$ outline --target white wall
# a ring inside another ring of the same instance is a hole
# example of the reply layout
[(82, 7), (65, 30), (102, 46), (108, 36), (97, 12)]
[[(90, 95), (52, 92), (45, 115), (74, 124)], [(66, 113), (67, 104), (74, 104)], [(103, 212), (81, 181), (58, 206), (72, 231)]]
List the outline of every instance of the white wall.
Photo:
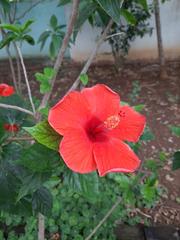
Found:
[[(180, 0), (170, 0), (163, 4), (162, 4), (160, 9), (162, 29), (162, 34), (166, 57), (175, 58), (180, 56)], [(81, 31), (78, 35), (77, 40), (75, 46), (72, 46), (70, 50), (70, 54), (73, 59), (77, 61), (86, 60), (96, 43), (98, 36), (100, 35), (101, 29), (96, 28), (92, 29), (92, 28), (87, 22), (83, 27)], [(143, 39), (137, 38), (132, 44), (131, 49), (129, 53), (129, 58), (133, 59), (148, 58), (157, 58), (157, 45), (155, 25), (154, 17), (153, 15), (150, 21), (150, 25), (154, 28), (153, 33), (150, 38), (147, 34)], [(106, 43), (103, 43), (99, 51), (99, 59), (107, 59), (111, 58), (109, 54), (105, 54), (111, 52), (110, 46)], [(66, 10), (66, 17), (69, 13), (69, 7)]]

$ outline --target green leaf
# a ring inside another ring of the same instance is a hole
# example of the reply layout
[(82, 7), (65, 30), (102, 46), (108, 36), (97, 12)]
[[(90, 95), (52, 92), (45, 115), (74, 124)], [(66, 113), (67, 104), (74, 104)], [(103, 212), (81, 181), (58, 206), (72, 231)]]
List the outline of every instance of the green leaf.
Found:
[(36, 73), (35, 76), (38, 82), (39, 80), (41, 84), (40, 85), (40, 92), (43, 94), (49, 92), (51, 89), (51, 84), (49, 82), (53, 77), (55, 74), (55, 70), (52, 68), (44, 68), (44, 74), (40, 73)]
[(89, 79), (88, 80), (88, 75), (84, 73), (85, 74), (81, 74), (80, 76), (80, 80), (85, 87), (88, 83)]
[(7, 33), (5, 37), (0, 41), (0, 49), (1, 49), (5, 46), (9, 45), (11, 42), (15, 40), (17, 36), (13, 33), (12, 32), (10, 33), (11, 32)]
[(174, 153), (173, 160), (172, 170), (176, 170), (180, 168), (180, 151), (178, 151)]
[(55, 34), (53, 34), (52, 37), (52, 41), (55, 49), (58, 50), (60, 46), (60, 38)]
[(178, 137), (180, 137), (180, 126), (170, 126), (170, 128), (173, 134), (177, 136)]
[(18, 195), (16, 199), (16, 202), (18, 202), (25, 196), (31, 194), (35, 191), (42, 186), (42, 184), (48, 180), (50, 176), (50, 174), (48, 173), (32, 173), (30, 174), (25, 176), (24, 175), (22, 180), (23, 182), (23, 183), (19, 191)]
[(119, 25), (120, 21), (120, 12), (122, 1), (123, 0), (96, 0), (96, 1), (107, 14)]
[(133, 25), (136, 24), (136, 19), (132, 13), (125, 9), (121, 9), (120, 12), (121, 15), (125, 18), (128, 23)]
[(53, 42), (51, 42), (49, 48), (49, 53), (51, 58), (54, 59), (56, 55), (56, 50), (54, 45)]
[(64, 184), (68, 186), (68, 188), (72, 188), (72, 190), (80, 194), (81, 194), (89, 200), (92, 201), (96, 200), (98, 196), (99, 192), (99, 183), (97, 173), (95, 172), (88, 174), (79, 174), (69, 170), (68, 168), (67, 171), (65, 175), (64, 176)]
[(50, 80), (54, 77), (55, 73), (55, 70), (53, 68), (47, 67), (45, 68), (44, 69), (44, 74), (47, 78), (48, 76), (49, 81)]
[(157, 188), (153, 187), (147, 185), (145, 185), (141, 188), (141, 192), (142, 194), (144, 199), (148, 201), (153, 201), (155, 199), (156, 195), (156, 189)]
[(26, 24), (23, 24), (22, 28), (21, 26), (21, 31), (23, 32), (28, 29), (28, 27), (35, 21), (31, 19), (28, 20), (24, 23)]
[(135, 111), (140, 112), (144, 109), (145, 105), (144, 104), (141, 104), (137, 105), (133, 107)]
[(49, 92), (51, 90), (51, 86), (49, 82), (45, 81), (41, 84), (40, 85), (40, 93), (43, 94)]
[(25, 35), (24, 37), (23, 35), (23, 40), (24, 40), (31, 45), (34, 45), (35, 43), (34, 39), (29, 35)]
[(0, 24), (0, 28), (1, 28), (12, 31), (13, 32), (19, 34), (20, 32), (20, 26), (19, 25), (11, 24)]
[(47, 79), (46, 78), (44, 75), (45, 74), (39, 73), (37, 72), (35, 75), (35, 76), (37, 80), (38, 81), (42, 82)]
[(55, 15), (52, 15), (50, 19), (50, 24), (53, 29), (55, 29), (56, 28), (58, 23), (57, 18)]
[(61, 140), (61, 136), (53, 130), (51, 126), (49, 125), (48, 121), (45, 120), (32, 127), (25, 127), (24, 129), (33, 137), (40, 143), (51, 149), (58, 151), (60, 142)]
[(36, 143), (26, 149), (23, 149), (22, 153), (20, 157), (16, 162), (21, 165), (25, 167), (33, 172), (49, 172), (53, 169), (55, 165), (59, 160), (59, 154), (56, 152), (38, 143)]
[(33, 211), (37, 213), (39, 212), (44, 215), (47, 216), (49, 216), (51, 214), (53, 203), (53, 198), (51, 193), (47, 188), (43, 187), (42, 187), (35, 191), (32, 198), (32, 205)]
[(143, 7), (145, 11), (148, 11), (148, 7), (147, 0), (138, 0), (139, 4)]
[(48, 30), (44, 32), (40, 35), (40, 36), (37, 42), (37, 43), (41, 43), (40, 51), (42, 51), (43, 48), (46, 42), (48, 37), (50, 36), (51, 32), (52, 31), (48, 31)]

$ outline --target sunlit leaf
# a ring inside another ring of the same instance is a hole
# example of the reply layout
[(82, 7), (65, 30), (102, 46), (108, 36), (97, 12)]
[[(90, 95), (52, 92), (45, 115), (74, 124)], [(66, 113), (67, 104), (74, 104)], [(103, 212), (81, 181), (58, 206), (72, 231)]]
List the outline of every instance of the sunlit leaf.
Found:
[(46, 120), (45, 120), (32, 127), (26, 127), (24, 128), (31, 136), (35, 138), (35, 140), (49, 148), (57, 151), (59, 147), (60, 139), (61, 141), (61, 136), (52, 129), (52, 128)]

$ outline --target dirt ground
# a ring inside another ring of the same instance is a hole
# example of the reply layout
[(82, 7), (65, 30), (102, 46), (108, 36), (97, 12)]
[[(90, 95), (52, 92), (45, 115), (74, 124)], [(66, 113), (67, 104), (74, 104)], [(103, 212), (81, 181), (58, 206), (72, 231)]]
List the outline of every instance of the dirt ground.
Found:
[[(156, 224), (166, 224), (180, 227), (180, 189), (179, 185), (180, 181), (180, 170), (174, 171), (171, 170), (172, 158), (174, 152), (180, 148), (180, 139), (173, 135), (169, 129), (169, 126), (180, 125), (180, 60), (166, 61), (167, 71), (167, 78), (160, 80), (159, 75), (159, 67), (156, 61), (130, 61), (126, 62), (122, 71), (118, 73), (112, 63), (108, 62), (102, 62), (92, 65), (88, 72), (89, 78), (89, 86), (98, 83), (102, 83), (106, 84), (114, 90), (119, 93), (122, 101), (128, 101), (131, 105), (146, 104), (143, 112), (147, 118), (147, 123), (155, 136), (156, 139), (144, 145), (140, 153), (140, 158), (144, 160), (151, 159), (159, 160), (159, 153), (161, 152), (165, 153), (166, 157), (164, 165), (159, 172), (160, 184), (168, 191), (163, 196), (157, 207), (145, 213), (152, 216), (152, 221)], [(63, 66), (62, 69), (59, 73), (52, 99), (54, 103), (64, 95), (78, 75), (83, 65), (66, 61)], [(40, 60), (30, 60), (26, 62), (29, 78), (34, 80), (34, 72), (39, 71), (45, 66), (47, 66), (47, 62)], [(0, 77), (0, 82), (9, 82), (10, 74), (3, 71)], [(35, 81), (31, 81), (33, 93), (38, 96), (38, 85)]]

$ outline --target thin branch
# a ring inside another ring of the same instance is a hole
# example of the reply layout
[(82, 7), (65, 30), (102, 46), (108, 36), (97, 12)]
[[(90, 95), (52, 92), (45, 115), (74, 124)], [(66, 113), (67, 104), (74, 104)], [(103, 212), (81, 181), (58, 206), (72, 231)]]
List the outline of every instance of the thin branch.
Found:
[(42, 0), (40, 0), (38, 1), (33, 4), (26, 10), (14, 20), (18, 21), (22, 18), (30, 11), (35, 7), (42, 2), (44, 1)]
[(86, 240), (90, 240), (92, 237), (98, 230), (101, 226), (107, 219), (112, 213), (120, 203), (122, 199), (119, 197), (118, 199), (112, 207), (107, 213), (104, 217), (94, 229), (90, 234), (89, 236), (84, 239)]
[(152, 216), (151, 216), (148, 214), (146, 214), (143, 212), (138, 208), (137, 207), (134, 211), (146, 217), (147, 218), (151, 218), (152, 220)]
[(115, 36), (124, 35), (124, 32), (117, 32), (119, 33), (115, 33), (107, 36), (105, 39), (106, 40), (110, 38), (113, 38)]
[(11, 105), (0, 103), (0, 108), (12, 109), (20, 111), (28, 114), (34, 116), (34, 113), (26, 109), (13, 105)]
[(62, 43), (61, 49), (60, 49), (54, 66), (55, 74), (55, 75), (51, 81), (52, 86), (51, 91), (45, 94), (40, 105), (39, 109), (44, 108), (49, 100), (52, 93), (53, 88), (57, 77), (58, 71), (61, 66), (64, 56), (65, 52), (69, 42), (71, 35), (73, 31), (74, 25), (78, 14), (79, 0), (73, 0), (72, 10), (70, 18), (67, 26), (67, 30)]
[(19, 55), (21, 63), (23, 70), (24, 75), (27, 88), (28, 92), (28, 95), (32, 108), (34, 115), (36, 112), (35, 108), (32, 98), (31, 89), (29, 83), (29, 81), (27, 75), (26, 69), (23, 58), (21, 51), (19, 46), (17, 46), (18, 55)]
[(80, 74), (73, 84), (68, 91), (69, 92), (77, 88), (80, 82), (80, 76), (81, 74), (85, 74), (88, 70), (92, 62), (96, 55), (99, 48), (106, 38), (109, 31), (113, 24), (113, 20), (111, 18), (110, 20), (104, 31), (98, 41), (95, 48), (93, 50), (88, 60), (84, 66)]
[(13, 42), (13, 44), (15, 51), (16, 57), (15, 55), (16, 60), (17, 74), (18, 84), (18, 88), (21, 95), (22, 93), (22, 83), (21, 79), (22, 81), (21, 74), (21, 70), (20, 61), (18, 53), (17, 46), (16, 42)]

